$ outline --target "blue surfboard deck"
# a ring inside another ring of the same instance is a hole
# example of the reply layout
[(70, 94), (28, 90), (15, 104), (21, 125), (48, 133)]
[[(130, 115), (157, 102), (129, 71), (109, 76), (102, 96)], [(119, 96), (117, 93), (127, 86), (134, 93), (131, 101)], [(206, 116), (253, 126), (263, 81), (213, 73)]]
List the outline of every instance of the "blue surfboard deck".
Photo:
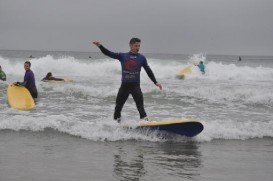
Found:
[(185, 120), (176, 120), (172, 121), (157, 121), (145, 122), (139, 123), (141, 124), (137, 126), (136, 129), (146, 129), (162, 131), (173, 133), (188, 137), (193, 137), (201, 133), (204, 128), (204, 127), (201, 123), (197, 121)]

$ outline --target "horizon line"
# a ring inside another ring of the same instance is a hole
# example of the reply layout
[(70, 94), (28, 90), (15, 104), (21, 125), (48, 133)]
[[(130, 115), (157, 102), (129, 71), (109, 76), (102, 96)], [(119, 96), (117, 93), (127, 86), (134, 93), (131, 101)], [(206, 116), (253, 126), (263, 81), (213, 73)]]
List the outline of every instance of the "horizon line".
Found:
[[(143, 54), (157, 54), (174, 55), (192, 55), (197, 54), (214, 55), (218, 55), (235, 56), (265, 56), (263, 57), (270, 56), (268, 57), (273, 56), (273, 54), (271, 55), (252, 54), (228, 54), (206, 53), (202, 52), (196, 53), (161, 53), (145, 52), (140, 53)], [(0, 51), (34, 51), (39, 52), (37, 51), (44, 52), (68, 52), (85, 53), (102, 53), (100, 52), (95, 52), (89, 51), (91, 52), (85, 51), (69, 50), (38, 50), (22, 49), (0, 49)]]

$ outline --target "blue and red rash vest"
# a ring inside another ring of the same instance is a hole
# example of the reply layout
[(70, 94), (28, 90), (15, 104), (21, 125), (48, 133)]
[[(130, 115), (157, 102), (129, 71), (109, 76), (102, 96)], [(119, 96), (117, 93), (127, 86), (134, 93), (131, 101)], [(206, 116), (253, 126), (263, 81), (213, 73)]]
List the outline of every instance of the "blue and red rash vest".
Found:
[(151, 80), (156, 84), (157, 82), (155, 77), (147, 62), (146, 58), (142, 54), (136, 53), (138, 54), (131, 53), (133, 52), (121, 53), (115, 53), (108, 50), (104, 47), (101, 44), (99, 47), (103, 54), (104, 54), (114, 59), (118, 59), (120, 61), (122, 69), (122, 83), (130, 83), (128, 82), (140, 83), (140, 77), (141, 67), (143, 67)]

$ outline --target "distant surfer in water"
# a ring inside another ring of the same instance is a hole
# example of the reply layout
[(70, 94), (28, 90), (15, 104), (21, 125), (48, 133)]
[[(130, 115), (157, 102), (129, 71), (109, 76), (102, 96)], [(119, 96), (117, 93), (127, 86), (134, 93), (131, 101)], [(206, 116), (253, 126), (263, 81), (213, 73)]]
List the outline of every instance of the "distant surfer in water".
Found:
[(132, 38), (129, 43), (130, 51), (126, 53), (115, 53), (108, 50), (98, 41), (92, 43), (97, 46), (102, 52), (104, 54), (114, 59), (118, 59), (120, 61), (122, 69), (122, 82), (117, 95), (114, 116), (114, 120), (120, 123), (121, 119), (121, 112), (124, 105), (126, 101), (130, 94), (131, 94), (135, 102), (140, 115), (140, 119), (148, 121), (147, 115), (144, 108), (143, 95), (140, 86), (140, 75), (141, 67), (144, 68), (149, 77), (160, 90), (162, 90), (162, 87), (160, 83), (158, 83), (153, 73), (148, 64), (146, 59), (144, 55), (137, 53), (139, 52), (141, 40), (137, 38)]
[(239, 57), (238, 61), (241, 61), (242, 60), (240, 56)]
[(28, 61), (27, 60), (24, 64), (24, 68), (26, 72), (25, 71), (24, 82), (17, 82), (14, 84), (18, 86), (20, 85), (25, 86), (29, 91), (33, 98), (37, 98), (38, 96), (38, 92), (36, 87), (34, 74), (30, 68), (31, 67), (31, 63)]
[(47, 81), (51, 80), (60, 81), (64, 81), (64, 79), (58, 78), (53, 77), (52, 73), (50, 72), (48, 72), (46, 76), (41, 80), (43, 81)]
[(6, 74), (5, 73), (2, 69), (1, 64), (0, 66), (0, 80), (5, 81), (6, 81)]
[(31, 58), (29, 59), (34, 58), (31, 54), (29, 58)]
[(197, 65), (199, 69), (202, 73), (203, 74), (205, 74), (205, 64), (204, 66), (203, 61), (200, 61), (198, 65)]

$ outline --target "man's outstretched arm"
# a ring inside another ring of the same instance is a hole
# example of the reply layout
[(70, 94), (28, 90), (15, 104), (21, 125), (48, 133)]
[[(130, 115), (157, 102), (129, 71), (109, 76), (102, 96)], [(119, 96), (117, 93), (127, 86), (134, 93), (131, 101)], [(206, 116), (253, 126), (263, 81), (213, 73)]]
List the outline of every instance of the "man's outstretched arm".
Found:
[(94, 41), (93, 44), (97, 46), (101, 51), (104, 55), (108, 56), (114, 59), (119, 59), (120, 57), (120, 53), (115, 53), (110, 51), (103, 46), (102, 45), (100, 42), (96, 41)]
[(148, 64), (146, 58), (143, 66), (150, 79), (152, 80), (157, 87), (159, 87), (160, 90), (162, 90), (162, 85), (159, 83), (157, 81), (154, 75), (154, 74)]

